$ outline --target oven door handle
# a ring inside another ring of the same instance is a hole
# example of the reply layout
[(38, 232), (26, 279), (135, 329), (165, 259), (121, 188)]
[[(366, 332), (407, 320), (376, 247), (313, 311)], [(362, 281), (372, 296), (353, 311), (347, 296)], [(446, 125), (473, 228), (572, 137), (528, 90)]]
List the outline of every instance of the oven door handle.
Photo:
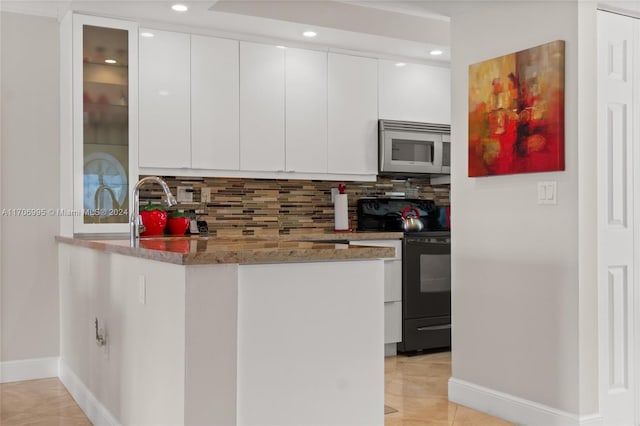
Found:
[(450, 244), (450, 241), (449, 241), (442, 239), (437, 239), (432, 237), (432, 239), (428, 241), (426, 241), (423, 239), (416, 239), (405, 237), (405, 244), (415, 246), (423, 246), (433, 244), (441, 245), (444, 244)]
[(429, 326), (419, 327), (418, 326), (417, 331), (431, 331), (440, 330), (451, 329), (451, 324), (447, 324), (445, 325), (441, 325)]

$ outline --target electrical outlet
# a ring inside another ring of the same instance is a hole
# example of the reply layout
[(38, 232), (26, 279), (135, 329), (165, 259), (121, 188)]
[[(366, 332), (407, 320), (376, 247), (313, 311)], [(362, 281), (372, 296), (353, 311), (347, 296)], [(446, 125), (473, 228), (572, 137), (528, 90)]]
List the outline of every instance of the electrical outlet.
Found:
[(193, 190), (191, 187), (185, 186), (178, 186), (177, 189), (177, 193), (176, 197), (178, 202), (184, 202), (188, 203), (193, 202)]
[(211, 202), (211, 196), (210, 189), (212, 189), (208, 187), (205, 187), (201, 188), (201, 202), (203, 203), (207, 203)]
[(192, 234), (199, 234), (199, 231), (196, 219), (191, 219), (190, 221), (189, 232)]

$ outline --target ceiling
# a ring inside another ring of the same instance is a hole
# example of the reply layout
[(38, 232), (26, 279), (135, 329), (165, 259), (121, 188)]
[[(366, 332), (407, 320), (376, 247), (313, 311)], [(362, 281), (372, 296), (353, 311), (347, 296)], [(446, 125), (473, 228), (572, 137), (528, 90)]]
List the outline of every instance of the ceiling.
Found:
[[(352, 1), (314, 0), (210, 0), (179, 1), (189, 6), (189, 11), (184, 13), (173, 12), (170, 7), (173, 2), (164, 0), (111, 1), (101, 0), (38, 1), (24, 0), (2, 0), (0, 4), (0, 10), (60, 17), (69, 10), (104, 16), (137, 20), (144, 26), (217, 35), (241, 35), (292, 46), (308, 46), (329, 50), (363, 51), (391, 59), (410, 59), (420, 62), (447, 65), (450, 59), (449, 48), (449, 18), (439, 11), (434, 12), (429, 9), (430, 4), (457, 2), (425, 1), (394, 1), (358, 0)], [(306, 39), (300, 34), (311, 27), (319, 34), (314, 40)], [(428, 54), (433, 49), (443, 50), (444, 54), (436, 57)]]
[[(480, 8), (499, 6), (503, 2), (544, 2), (552, 4), (556, 1), (591, 1), (587, 0), (385, 0), (204, 0), (180, 1), (191, 8), (187, 13), (176, 13), (170, 9), (172, 0), (55, 0), (43, 1), (21, 0), (1, 0), (0, 10), (60, 17), (69, 10), (110, 17), (137, 20), (141, 25), (155, 28), (223, 36), (294, 46), (338, 51), (342, 50), (368, 52), (384, 58), (422, 62), (447, 66), (450, 60), (450, 17), (472, 13)], [(605, 0), (597, 3), (605, 8), (640, 16), (640, 0)], [(319, 33), (315, 39), (306, 39), (300, 34), (310, 28)], [(444, 54), (437, 57), (428, 55), (433, 48), (443, 50)]]

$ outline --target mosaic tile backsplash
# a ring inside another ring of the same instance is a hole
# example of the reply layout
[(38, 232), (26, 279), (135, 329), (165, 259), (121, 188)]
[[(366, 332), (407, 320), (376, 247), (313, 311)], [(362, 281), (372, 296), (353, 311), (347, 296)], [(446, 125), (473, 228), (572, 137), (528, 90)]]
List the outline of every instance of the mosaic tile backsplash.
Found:
[[(198, 220), (207, 220), (210, 234), (220, 236), (274, 236), (280, 234), (301, 234), (313, 229), (324, 229), (331, 232), (334, 228), (334, 211), (331, 199), (331, 189), (336, 188), (340, 182), (329, 181), (222, 178), (201, 178), (164, 176), (165, 180), (169, 185), (173, 194), (177, 194), (177, 187), (188, 187), (193, 197), (193, 203), (179, 203), (178, 208), (182, 210), (196, 210)], [(429, 179), (412, 179), (405, 181), (379, 177), (376, 182), (345, 182), (349, 201), (349, 216), (352, 228), (356, 229), (356, 202), (361, 197), (382, 197), (391, 192), (401, 192), (412, 198), (432, 199), (440, 206), (449, 205), (449, 185), (430, 185)], [(140, 192), (141, 205), (148, 200), (158, 204), (163, 192), (154, 186), (150, 186)], [(210, 192), (210, 202), (202, 202), (202, 188), (208, 188)]]

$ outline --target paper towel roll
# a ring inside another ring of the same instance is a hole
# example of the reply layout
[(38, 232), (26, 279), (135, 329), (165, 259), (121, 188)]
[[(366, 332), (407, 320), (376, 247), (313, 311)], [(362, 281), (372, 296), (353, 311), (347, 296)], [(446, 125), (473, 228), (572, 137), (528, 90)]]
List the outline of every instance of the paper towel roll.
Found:
[(347, 194), (336, 194), (335, 197), (334, 207), (335, 225), (335, 230), (340, 231), (344, 231), (349, 230), (348, 209), (348, 201)]

